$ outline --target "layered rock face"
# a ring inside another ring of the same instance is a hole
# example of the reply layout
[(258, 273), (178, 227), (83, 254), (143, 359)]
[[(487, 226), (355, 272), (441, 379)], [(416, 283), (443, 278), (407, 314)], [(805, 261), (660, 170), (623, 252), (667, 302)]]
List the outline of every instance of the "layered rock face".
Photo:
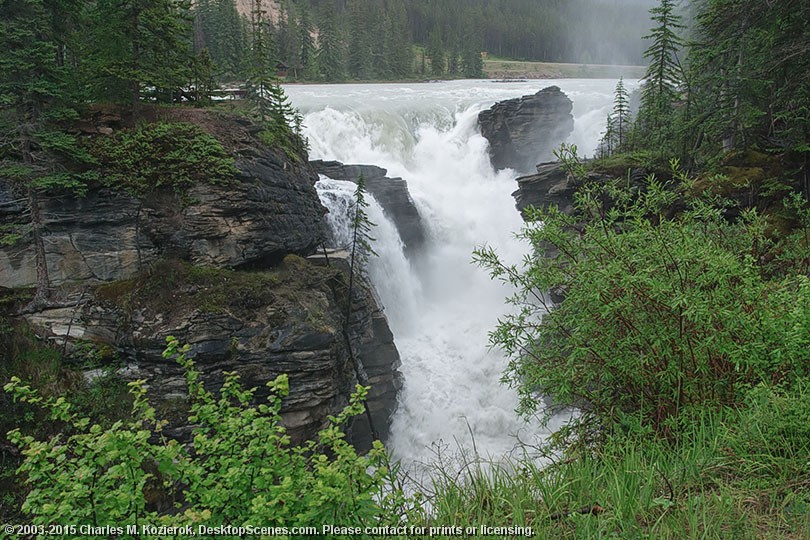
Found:
[(372, 165), (343, 164), (337, 161), (328, 161), (314, 160), (309, 163), (318, 173), (333, 179), (356, 182), (362, 174), (368, 191), (372, 194), (395, 225), (404, 244), (407, 255), (411, 255), (425, 243), (425, 230), (419, 213), (410, 195), (406, 181), (401, 178), (390, 178), (386, 176), (388, 170)]
[(531, 172), (537, 163), (553, 158), (552, 150), (561, 144), (573, 131), (572, 101), (557, 87), (552, 86), (541, 90), (535, 94), (498, 102), (492, 107), (479, 113), (478, 122), (482, 134), (489, 142), (490, 146), (489, 150), (491, 162), (496, 169), (510, 168), (520, 172)]
[[(161, 355), (169, 334), (192, 346), (189, 355), (193, 358), (208, 390), (215, 391), (222, 384), (224, 372), (238, 372), (245, 387), (258, 387), (259, 400), (267, 396), (264, 384), (285, 372), (290, 378), (290, 393), (283, 403), (283, 420), (295, 442), (314, 436), (327, 417), (343, 409), (357, 382), (355, 359), (368, 375), (367, 383), (372, 385), (368, 403), (378, 435), (385, 438), (400, 384), (398, 354), (385, 318), (365, 283), (355, 291), (346, 339), (344, 328), (348, 278), (340, 266), (320, 267), (296, 256), (288, 256), (281, 265), (270, 271), (232, 271), (197, 267), (178, 261), (160, 261), (149, 274), (96, 287), (82, 296), (69, 293), (61, 305), (24, 316), (37, 334), (60, 343), (88, 342), (108, 345), (116, 350), (121, 364), (117, 372), (126, 379), (146, 379), (151, 399), (163, 417), (170, 421), (167, 433), (185, 440), (193, 427), (187, 423), (186, 383), (181, 367)], [(367, 418), (359, 417), (352, 432), (353, 440), (362, 449), (369, 449), (371, 441)]]
[(539, 208), (546, 208), (550, 205), (555, 205), (562, 211), (569, 214), (573, 213), (573, 197), (579, 185), (571, 175), (567, 173), (559, 162), (539, 163), (536, 168), (538, 173), (517, 178), (518, 188), (512, 195), (515, 199), (517, 208), (522, 214), (529, 205)]
[[(42, 237), (50, 283), (56, 285), (79, 281), (101, 282), (128, 278), (146, 269), (150, 263), (160, 257), (179, 258), (197, 264), (232, 267), (278, 262), (288, 253), (308, 255), (320, 245), (323, 235), (321, 219), (324, 213), (314, 188), (317, 177), (310, 169), (294, 169), (278, 155), (250, 144), (249, 138), (243, 148), (244, 156), (236, 159), (237, 175), (228, 185), (197, 185), (182, 198), (169, 189), (153, 193), (142, 199), (101, 187), (90, 190), (86, 196), (43, 195), (39, 196), (39, 213), (42, 217)], [(36, 284), (34, 249), (30, 232), (14, 245), (0, 249), (0, 279), (6, 287), (28, 287)], [(0, 215), (3, 224), (20, 222), (26, 207), (18, 203), (4, 206), (6, 212)], [(0, 178), (0, 199), (19, 200), (20, 195), (14, 193), (8, 180)]]
[[(282, 415), (294, 442), (311, 437), (345, 406), (358, 381), (372, 386), (368, 403), (376, 433), (384, 439), (400, 385), (399, 358), (388, 323), (368, 284), (357, 278), (348, 317), (348, 276), (339, 256), (330, 257), (329, 266), (302, 258), (314, 252), (324, 238), (324, 210), (313, 187), (318, 175), (308, 167), (297, 166), (253, 137), (254, 128), (235, 118), (214, 129), (227, 132), (229, 149), (236, 154), (237, 175), (228, 185), (196, 185), (181, 197), (168, 188), (140, 198), (99, 186), (91, 187), (85, 196), (40, 195), (36, 206), (52, 293), (47, 306), (21, 315), (39, 336), (67, 349), (88, 344), (114, 351), (118, 373), (126, 380), (145, 379), (157, 411), (170, 421), (167, 433), (180, 438), (188, 437), (186, 385), (180, 366), (160, 356), (170, 334), (189, 346), (206, 387), (217, 390), (226, 371), (237, 371), (246, 387), (259, 387), (259, 400), (266, 394), (266, 382), (285, 372), (290, 377), (290, 394), (283, 402)], [(36, 258), (27, 199), (0, 178), (0, 225), (14, 225), (21, 233), (15, 241), (0, 243), (0, 287), (32, 287), (37, 283)], [(350, 437), (360, 449), (370, 448), (372, 430), (363, 416), (352, 427)]]

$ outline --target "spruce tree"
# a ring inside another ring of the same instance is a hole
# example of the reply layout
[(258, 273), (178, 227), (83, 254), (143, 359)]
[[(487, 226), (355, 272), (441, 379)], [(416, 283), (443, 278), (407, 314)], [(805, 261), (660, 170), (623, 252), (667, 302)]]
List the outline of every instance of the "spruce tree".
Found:
[(301, 76), (308, 80), (317, 78), (316, 54), (316, 50), (312, 35), (313, 33), (313, 28), (309, 10), (305, 2), (300, 9), (300, 18), (299, 22), (300, 28), (300, 52)]
[(253, 112), (257, 119), (263, 123), (269, 120), (273, 111), (274, 105), (271, 100), (271, 90), (277, 83), (273, 71), (274, 67), (271, 63), (270, 48), (270, 36), (269, 29), (266, 23), (266, 13), (262, 0), (252, 0), (251, 15), (251, 47), (249, 77), (247, 81), (248, 94), (253, 106)]
[(42, 161), (36, 157), (38, 136), (43, 127), (43, 114), (47, 108), (62, 96), (64, 71), (57, 63), (57, 46), (53, 38), (52, 18), (44, 0), (1, 0), (0, 5), (0, 46), (4, 52), (0, 56), (0, 112), (10, 120), (7, 131), (2, 134), (2, 152), (0, 156), (0, 176), (11, 179), (14, 190), (24, 193), (30, 215), (32, 239), (36, 258), (37, 290), (31, 306), (37, 307), (48, 299), (49, 281), (42, 236), (42, 222), (39, 212), (38, 188), (35, 184), (37, 177), (43, 174)]
[(432, 75), (437, 76), (442, 76), (445, 72), (445, 54), (441, 34), (438, 28), (434, 28), (430, 35), (430, 38), (428, 46), (425, 52), (430, 61), (430, 70)]
[(326, 2), (320, 20), (318, 42), (317, 62), (321, 78), (327, 81), (340, 81), (345, 79), (345, 66), (343, 46), (339, 30), (336, 11), (332, 2)]
[(615, 129), (615, 150), (619, 150), (623, 149), (627, 141), (627, 132), (630, 125), (630, 119), (629, 96), (623, 81), (623, 77), (620, 77), (615, 89), (614, 98), (614, 104), (612, 118)]
[(684, 27), (675, 11), (674, 0), (660, 0), (660, 4), (650, 10), (651, 18), (656, 25), (645, 38), (653, 41), (643, 55), (650, 61), (643, 82), (640, 114), (641, 129), (646, 133), (660, 133), (663, 127), (670, 123), (673, 110), (673, 104), (677, 97), (678, 91), (683, 75), (677, 52), (683, 47), (683, 42), (677, 33)]
[(85, 82), (93, 89), (93, 97), (100, 100), (111, 100), (128, 104), (136, 116), (144, 87), (154, 87), (158, 94), (170, 94), (187, 83), (191, 78), (190, 68), (193, 56), (191, 50), (192, 27), (189, 0), (115, 0), (107, 2), (96, 2), (88, 5), (88, 25), (83, 46), (83, 62)]

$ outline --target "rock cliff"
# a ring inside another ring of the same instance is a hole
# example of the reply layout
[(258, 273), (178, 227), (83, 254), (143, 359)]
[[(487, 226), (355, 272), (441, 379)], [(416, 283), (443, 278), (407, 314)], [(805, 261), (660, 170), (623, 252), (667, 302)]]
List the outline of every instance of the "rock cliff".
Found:
[[(307, 255), (315, 251), (323, 239), (322, 217), (324, 212), (314, 188), (317, 175), (308, 168), (294, 167), (281, 156), (263, 147), (239, 121), (231, 124), (232, 144), (237, 144), (236, 177), (226, 185), (197, 185), (182, 197), (167, 187), (139, 199), (121, 191), (98, 186), (91, 188), (83, 198), (60, 194), (44, 194), (38, 197), (42, 226), (41, 233), (51, 285), (59, 285), (73, 281), (101, 282), (128, 278), (148, 268), (149, 264), (161, 257), (177, 258), (199, 264), (232, 268), (280, 261), (287, 253)], [(8, 287), (32, 287), (36, 281), (32, 235), (30, 231), (17, 242), (0, 250), (0, 280)], [(2, 224), (24, 222), (25, 205), (3, 204)], [(7, 179), (0, 178), (0, 201), (19, 200)]]
[(372, 165), (366, 165), (344, 164), (337, 161), (328, 161), (314, 160), (309, 163), (318, 173), (333, 179), (356, 182), (358, 178), (362, 175), (366, 184), (368, 192), (372, 194), (395, 225), (405, 246), (406, 254), (411, 255), (425, 243), (425, 230), (419, 213), (410, 195), (406, 181), (401, 178), (390, 178), (386, 176), (388, 170)]
[[(210, 391), (219, 387), (225, 371), (237, 371), (245, 387), (259, 387), (258, 399), (265, 397), (264, 383), (285, 372), (290, 377), (290, 393), (283, 403), (284, 422), (296, 442), (313, 436), (329, 416), (345, 406), (357, 380), (348, 341), (367, 374), (372, 388), (368, 402), (379, 436), (385, 437), (399, 386), (399, 357), (384, 315), (366, 285), (362, 285), (352, 304), (347, 340), (343, 331), (347, 298), (347, 276), (339, 266), (321, 267), (291, 254), (280, 265), (265, 271), (234, 271), (195, 266), (176, 260), (161, 260), (149, 272), (128, 280), (111, 282), (85, 291), (65, 290), (59, 306), (24, 315), (38, 336), (71, 346), (87, 343), (107, 345), (117, 352), (118, 373), (126, 379), (146, 379), (150, 397), (169, 424), (168, 434), (183, 439), (191, 432), (186, 417), (186, 383), (180, 366), (161, 357), (168, 334), (191, 346), (191, 353)], [(355, 441), (361, 449), (371, 447), (366, 417), (360, 417), (354, 430)]]
[(490, 108), (479, 113), (478, 122), (482, 134), (490, 143), (489, 151), (492, 164), (497, 169), (511, 168), (519, 172), (527, 172), (534, 169), (535, 164), (553, 158), (552, 150), (563, 142), (573, 131), (572, 101), (557, 87), (552, 86), (539, 91), (535, 94), (498, 102)]
[[(39, 195), (37, 208), (42, 224), (40, 229), (52, 293), (47, 306), (19, 315), (37, 335), (67, 350), (88, 345), (114, 351), (118, 372), (124, 379), (146, 379), (151, 399), (170, 422), (168, 433), (181, 438), (188, 436), (184, 377), (178, 366), (160, 356), (169, 334), (188, 344), (206, 385), (213, 390), (221, 384), (224, 371), (237, 371), (246, 386), (264, 389), (264, 383), (282, 373), (290, 375), (290, 391), (281, 412), (295, 442), (313, 436), (329, 417), (341, 411), (358, 381), (372, 385), (368, 404), (378, 434), (384, 439), (400, 385), (399, 357), (386, 319), (368, 284), (361, 281), (353, 296), (347, 322), (348, 277), (339, 255), (330, 257), (330, 266), (304, 259), (322, 245), (325, 212), (313, 187), (318, 175), (306, 165), (298, 165), (259, 141), (255, 127), (243, 120), (218, 118), (215, 126), (206, 126), (236, 157), (236, 175), (227, 185), (196, 185), (180, 196), (168, 187), (139, 197), (93, 184), (83, 197), (53, 193)], [(6, 288), (24, 288), (36, 285), (36, 260), (29, 208), (8, 179), (0, 179), (0, 225), (13, 225), (22, 233), (0, 244), (0, 283)], [(360, 417), (349, 434), (360, 449), (371, 447), (368, 419)]]

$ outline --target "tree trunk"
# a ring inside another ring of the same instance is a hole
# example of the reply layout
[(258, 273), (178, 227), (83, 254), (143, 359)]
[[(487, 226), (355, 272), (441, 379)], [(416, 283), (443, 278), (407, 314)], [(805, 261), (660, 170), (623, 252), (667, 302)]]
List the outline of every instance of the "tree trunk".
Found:
[[(34, 187), (27, 185), (26, 192), (30, 211), (37, 277), (37, 283), (35, 296), (25, 310), (35, 311), (46, 305), (50, 295), (49, 280), (47, 265), (42, 237), (42, 222), (39, 207), (38, 193)], [(32, 147), (33, 139), (33, 128), (38, 112), (35, 105), (27, 115), (27, 119), (21, 130), (21, 140), (22, 156), (26, 165), (33, 168), (34, 163)]]

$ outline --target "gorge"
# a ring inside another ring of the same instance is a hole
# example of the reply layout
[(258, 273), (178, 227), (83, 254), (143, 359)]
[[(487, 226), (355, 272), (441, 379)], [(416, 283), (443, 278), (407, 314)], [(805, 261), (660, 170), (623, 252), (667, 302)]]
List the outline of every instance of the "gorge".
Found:
[[(289, 86), (285, 89), (303, 113), (312, 162), (305, 165), (263, 145), (254, 124), (202, 111), (178, 110), (165, 119), (205, 126), (235, 157), (236, 176), (226, 184), (196, 185), (183, 195), (165, 187), (142, 196), (106, 186), (93, 186), (81, 197), (57, 191), (39, 198), (44, 259), (54, 294), (46, 308), (27, 312), (23, 318), (37, 336), (69, 352), (90, 345), (104, 351), (102, 365), (115, 365), (115, 372), (126, 380), (147, 379), (151, 397), (170, 422), (167, 433), (181, 439), (188, 437), (182, 369), (160, 357), (167, 334), (189, 344), (209, 388), (216, 389), (226, 371), (237, 371), (246, 385), (257, 386), (283, 372), (291, 374), (291, 393), (284, 403), (285, 423), (295, 441), (311, 437), (329, 415), (341, 410), (358, 378), (344, 336), (346, 289), (339, 252), (311, 257), (325, 243), (336, 250), (348, 246), (354, 183), (361, 174), (367, 182), (374, 242), (367, 276), (374, 289), (362, 285), (348, 317), (348, 340), (363, 364), (364, 382), (372, 386), (369, 403), (377, 433), (407, 466), (474, 451), (485, 457), (503, 456), (545, 434), (537, 425), (515, 416), (516, 395), (499, 382), (506, 360), (498, 351), (488, 350), (487, 333), (494, 328), (508, 291), (470, 263), (473, 248), (490, 243), (515, 262), (526, 254), (513, 235), (522, 223), (511, 194), (525, 163), (508, 168), (489, 157), (490, 145), (480, 133), (479, 114), (495, 102), (520, 102), (516, 97), (536, 94), (537, 83), (496, 84), (489, 81), (455, 81), (429, 84)], [(549, 81), (571, 99), (573, 120), (561, 118), (566, 127), (545, 143), (536, 160), (547, 158), (547, 149), (565, 139), (587, 151), (594, 149), (611, 103), (613, 80)], [(30, 232), (0, 250), (4, 293), (36, 284), (37, 249)], [(3, 223), (23, 223), (28, 215), (10, 183), (3, 183)], [(106, 136), (121, 129), (114, 113), (82, 125), (86, 137)], [(371, 434), (366, 418), (358, 418), (350, 435), (358, 448), (369, 448)], [(104, 374), (99, 363), (83, 368), (88, 381)]]
[[(369, 276), (380, 296), (402, 359), (403, 386), (388, 445), (397, 457), (410, 466), (476, 451), (482, 458), (504, 456), (515, 450), (518, 440), (528, 442), (545, 434), (536, 424), (516, 418), (517, 395), (499, 383), (506, 361), (498, 351), (488, 350), (487, 335), (505, 309), (503, 301), (509, 290), (490, 280), (484, 271), (471, 265), (471, 251), (478, 245), (491, 244), (510, 260), (517, 261), (526, 253), (512, 235), (522, 224), (512, 196), (518, 171), (505, 169), (496, 172), (489, 158), (487, 141), (481, 136), (477, 123), (479, 113), (496, 102), (538, 92), (538, 82), (499, 84), (488, 81), (456, 81), (427, 84), (397, 85), (290, 85), (285, 89), (304, 115), (305, 132), (311, 144), (311, 158), (353, 164), (371, 164), (387, 169), (387, 176), (404, 178), (424, 226), (425, 241), (421, 250), (411, 253), (382, 209), (373, 204), (370, 219), (376, 223), (374, 248), (381, 255), (370, 259)], [(578, 145), (582, 154), (593, 153), (611, 106), (614, 80), (562, 80), (544, 82), (542, 86), (558, 85), (573, 103), (573, 130), (566, 141)], [(343, 214), (353, 186), (322, 179), (318, 189), (331, 214)], [(346, 238), (346, 219), (331, 222), (342, 229)]]

